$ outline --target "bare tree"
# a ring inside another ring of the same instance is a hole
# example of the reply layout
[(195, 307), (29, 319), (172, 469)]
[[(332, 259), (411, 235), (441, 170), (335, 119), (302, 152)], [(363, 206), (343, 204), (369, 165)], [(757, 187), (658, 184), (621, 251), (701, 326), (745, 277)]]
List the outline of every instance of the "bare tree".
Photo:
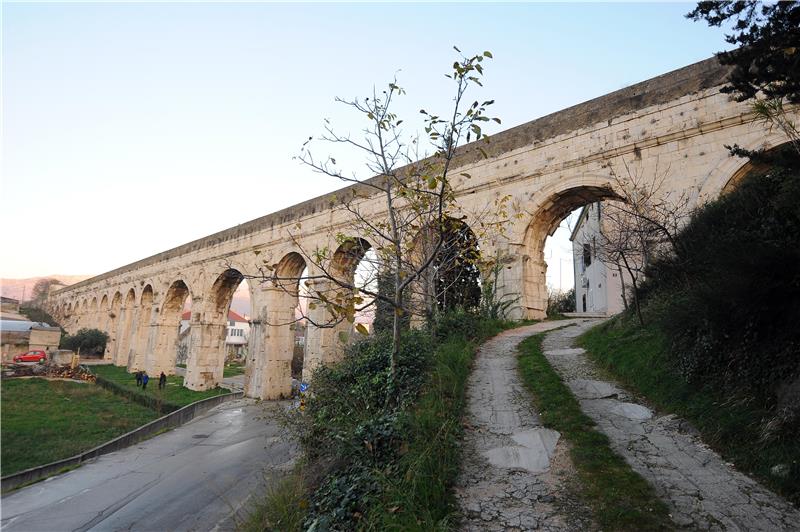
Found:
[(592, 235), (591, 240), (581, 243), (589, 248), (596, 258), (609, 268), (617, 270), (621, 278), (623, 303), (627, 309), (629, 304), (625, 292), (626, 277), (631, 284), (632, 304), (640, 323), (644, 324), (638, 292), (647, 264), (662, 254), (671, 254), (675, 252), (676, 236), (691, 214), (689, 198), (685, 192), (669, 193), (664, 188), (667, 172), (660, 174), (656, 168), (653, 179), (644, 177), (641, 172), (633, 171), (623, 159), (624, 175), (618, 174), (610, 164), (609, 166), (614, 183), (611, 189), (615, 199), (603, 203), (598, 232)]
[[(406, 93), (395, 80), (384, 90), (362, 99), (337, 100), (365, 118), (367, 124), (359, 137), (337, 132), (327, 120), (320, 141), (352, 149), (364, 159), (368, 179), (360, 179), (357, 173), (344, 171), (333, 156), (318, 158), (311, 151), (311, 138), (305, 143), (298, 160), (316, 171), (352, 185), (337, 195), (336, 202), (350, 221), (335, 237), (337, 248), (303, 249), (299, 238), (291, 237), (314, 270), (306, 279), (310, 311), (323, 305), (330, 319), (315, 321), (310, 312), (305, 316), (315, 327), (334, 327), (346, 321), (353, 324), (356, 316), (380, 302), (393, 310), (391, 372), (395, 371), (402, 327), (409, 316), (422, 314), (431, 297), (430, 280), (446, 272), (453, 254), (449, 252), (463, 242), (463, 238), (452, 238), (453, 233), (459, 234), (463, 220), (453, 214), (455, 197), (452, 182), (453, 163), (460, 143), (487, 139), (481, 128), (481, 122), (501, 120), (485, 116), (493, 100), (467, 103), (467, 92), (474, 85), (481, 85), (484, 61), (492, 57), (490, 52), (469, 57), (461, 55), (447, 75), (454, 85), (453, 106), (447, 114), (439, 115), (423, 110), (425, 138), (434, 152), (420, 160), (421, 137), (406, 135), (402, 128), (403, 121), (392, 111), (395, 100)], [(273, 266), (265, 264), (272, 282), (279, 286), (292, 286), (298, 278), (284, 278)], [(369, 262), (367, 278), (355, 279), (353, 273), (357, 263)], [(376, 289), (379, 274), (391, 278), (389, 294)], [(500, 220), (483, 223), (482, 227), (502, 227)], [(459, 283), (458, 275), (450, 275), (449, 282)], [(379, 209), (375, 210), (375, 197), (382, 198)], [(367, 333), (362, 324), (355, 324), (356, 330)]]
[(37, 280), (32, 289), (30, 299), (27, 303), (36, 308), (43, 308), (44, 304), (52, 287), (65, 285), (62, 282), (54, 278), (42, 278)]

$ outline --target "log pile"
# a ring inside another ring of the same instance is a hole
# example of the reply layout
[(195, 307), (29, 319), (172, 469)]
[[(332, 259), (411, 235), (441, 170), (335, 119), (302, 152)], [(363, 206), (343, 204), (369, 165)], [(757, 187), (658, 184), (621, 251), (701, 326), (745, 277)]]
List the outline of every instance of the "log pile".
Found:
[(80, 366), (72, 368), (70, 364), (59, 365), (53, 364), (34, 364), (30, 365), (22, 364), (9, 364), (3, 366), (2, 373), (2, 379), (33, 376), (45, 378), (60, 378), (93, 382), (97, 379), (93, 374), (85, 370)]

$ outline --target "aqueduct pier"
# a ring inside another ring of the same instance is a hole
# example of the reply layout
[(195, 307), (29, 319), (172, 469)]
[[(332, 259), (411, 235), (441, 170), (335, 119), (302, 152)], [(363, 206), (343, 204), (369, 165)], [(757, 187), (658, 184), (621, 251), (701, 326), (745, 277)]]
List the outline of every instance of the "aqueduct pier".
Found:
[[(568, 213), (585, 204), (607, 198), (612, 185), (611, 168), (626, 165), (639, 175), (665, 178), (666, 192), (686, 194), (695, 205), (714, 198), (741, 172), (745, 162), (730, 155), (725, 146), (735, 144), (748, 149), (771, 148), (787, 141), (780, 133), (755, 120), (750, 104), (737, 102), (721, 92), (728, 70), (712, 58), (628, 87), (493, 135), (482, 156), (473, 143), (462, 147), (457, 158), (454, 185), (465, 222), (501, 197), (511, 196), (511, 209), (518, 214), (507, 222), (505, 235), (479, 239), (481, 254), (505, 254), (507, 262), (499, 277), (498, 292), (516, 295), (515, 318), (542, 318), (547, 300), (543, 251), (545, 239)], [(227, 313), (233, 293), (245, 275), (255, 273), (264, 260), (276, 265), (281, 277), (299, 277), (307, 265), (298, 249), (336, 248), (335, 233), (347, 229), (347, 214), (338, 208), (332, 193), (239, 225), (53, 292), (48, 299), (48, 309), (70, 333), (82, 327), (100, 328), (110, 335), (106, 357), (129, 370), (144, 369), (151, 375), (174, 372), (180, 318), (187, 295), (192, 297), (191, 338), (185, 385), (193, 389), (213, 388), (222, 378)], [(294, 336), (291, 325), (297, 303), (297, 294), (266, 283), (250, 282), (251, 322), (245, 391), (248, 396), (269, 399), (289, 395)], [(337, 330), (308, 327), (304, 368), (309, 369), (333, 359)], [(367, 198), (364, 207), (380, 214), (382, 198)], [(288, 236), (300, 222), (302, 235)]]

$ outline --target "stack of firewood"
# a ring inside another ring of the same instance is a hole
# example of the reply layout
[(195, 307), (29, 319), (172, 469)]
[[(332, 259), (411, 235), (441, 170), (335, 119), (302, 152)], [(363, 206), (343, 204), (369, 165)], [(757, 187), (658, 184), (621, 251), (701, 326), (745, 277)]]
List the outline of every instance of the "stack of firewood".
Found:
[(60, 378), (89, 381), (94, 383), (96, 376), (79, 366), (72, 368), (69, 364), (61, 365), (48, 364), (44, 365), (38, 364), (34, 365), (12, 364), (8, 364), (2, 368), (2, 378), (11, 378), (33, 376), (38, 376), (48, 378)]

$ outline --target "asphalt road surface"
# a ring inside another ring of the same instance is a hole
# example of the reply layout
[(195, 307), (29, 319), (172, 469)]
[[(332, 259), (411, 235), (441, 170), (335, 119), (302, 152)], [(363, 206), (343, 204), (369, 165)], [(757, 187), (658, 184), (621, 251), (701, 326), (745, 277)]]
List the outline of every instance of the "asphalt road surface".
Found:
[(275, 477), (291, 467), (296, 448), (283, 436), (274, 414), (288, 403), (257, 403), (242, 399), (221, 405), (185, 425), (129, 448), (105, 455), (75, 470), (13, 492), (2, 498), (2, 531), (86, 531), (91, 530), (184, 531), (232, 530), (247, 510), (251, 496), (258, 497)]

